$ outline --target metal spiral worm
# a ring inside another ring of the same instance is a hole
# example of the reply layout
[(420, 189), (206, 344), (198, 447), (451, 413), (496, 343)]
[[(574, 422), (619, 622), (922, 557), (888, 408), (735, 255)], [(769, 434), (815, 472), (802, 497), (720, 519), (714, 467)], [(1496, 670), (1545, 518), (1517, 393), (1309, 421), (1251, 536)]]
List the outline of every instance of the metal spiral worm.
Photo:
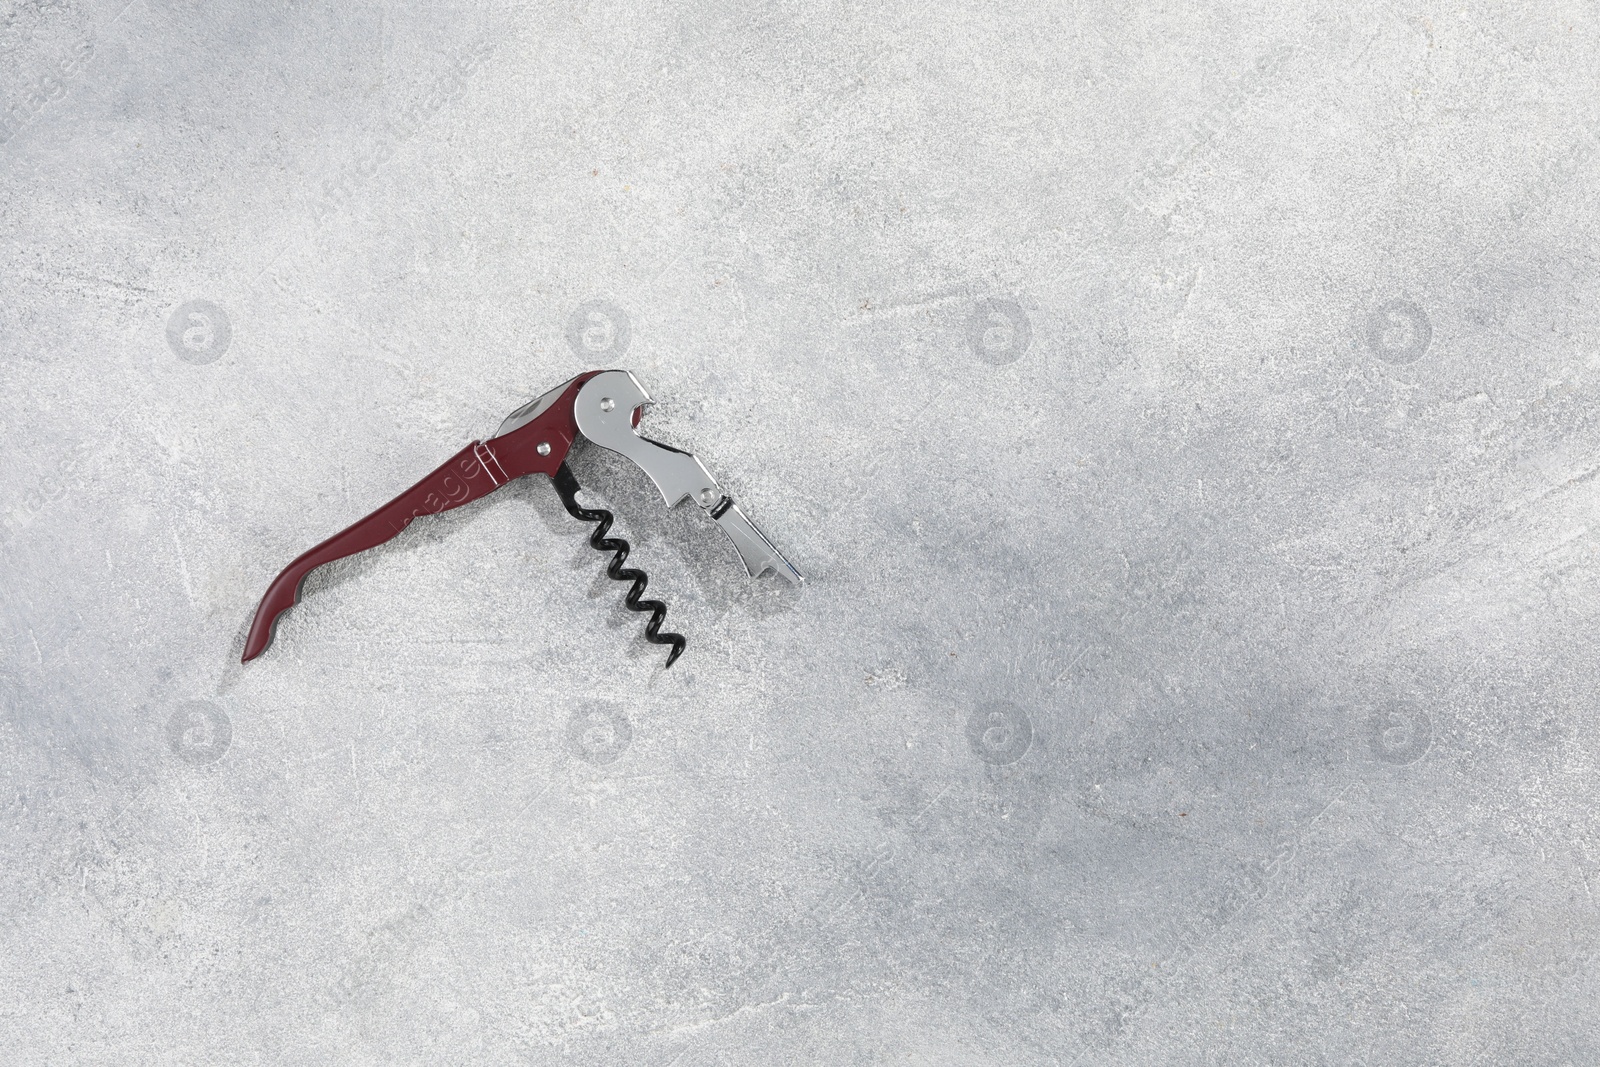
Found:
[(658, 632), (667, 612), (666, 605), (660, 601), (641, 598), (648, 585), (647, 575), (638, 569), (623, 567), (631, 548), (627, 540), (605, 536), (612, 526), (614, 515), (606, 509), (588, 509), (578, 503), (576, 496), (580, 486), (567, 464), (563, 461), (552, 480), (567, 512), (578, 520), (597, 523), (589, 538), (589, 543), (598, 551), (615, 553), (605, 570), (609, 579), (633, 582), (625, 597), (625, 606), (631, 611), (651, 614), (645, 626), (645, 639), (653, 644), (673, 645), (664, 667), (670, 668), (683, 651), (687, 642), (682, 634)]

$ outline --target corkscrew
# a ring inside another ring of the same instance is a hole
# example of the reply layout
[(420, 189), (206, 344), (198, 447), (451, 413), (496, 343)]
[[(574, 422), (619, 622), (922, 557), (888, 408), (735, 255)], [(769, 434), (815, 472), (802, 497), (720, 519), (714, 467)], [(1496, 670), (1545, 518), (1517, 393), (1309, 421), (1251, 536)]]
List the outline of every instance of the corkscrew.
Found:
[(641, 436), (636, 432), (644, 406), (654, 402), (631, 373), (615, 369), (581, 374), (513, 411), (488, 440), (472, 442), (427, 476), (381, 508), (297, 557), (274, 579), (260, 603), (246, 640), (243, 662), (257, 658), (272, 641), (279, 617), (299, 600), (302, 583), (315, 568), (387, 542), (418, 518), (463, 506), (527, 474), (547, 475), (567, 512), (579, 521), (595, 523), (588, 540), (596, 550), (613, 554), (605, 571), (612, 580), (630, 583), (623, 602), (629, 610), (647, 615), (644, 637), (653, 644), (671, 646), (665, 665), (670, 668), (688, 643), (682, 634), (661, 631), (667, 608), (661, 601), (643, 598), (649, 580), (643, 571), (625, 566), (631, 548), (625, 539), (608, 536), (615, 516), (605, 509), (585, 507), (578, 502), (579, 485), (565, 459), (584, 440), (628, 457), (642, 469), (658, 489), (669, 509), (691, 499), (720, 527), (753, 579), (771, 570), (798, 586), (805, 578), (750, 521), (695, 456)]

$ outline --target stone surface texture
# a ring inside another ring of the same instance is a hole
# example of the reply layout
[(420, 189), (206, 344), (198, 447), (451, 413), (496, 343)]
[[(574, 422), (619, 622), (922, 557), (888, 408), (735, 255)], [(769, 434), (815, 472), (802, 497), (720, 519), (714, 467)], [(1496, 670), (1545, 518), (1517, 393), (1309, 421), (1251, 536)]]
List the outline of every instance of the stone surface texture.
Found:
[[(1600, 742), (1595, 645), (1600, 583), (1600, 12), (1593, 3), (847, 3), (475, 3), (0, 0), (0, 1061), (8, 1065), (1364, 1065), (1600, 1064)], [(698, 455), (811, 582), (751, 581), (698, 507), (667, 510), (639, 469), (592, 447), (572, 459), (589, 503), (610, 508), (689, 649), (669, 672), (548, 483), (532, 477), (314, 575), (262, 659), (238, 662), (255, 601), (290, 558), (387, 500), (533, 396), (589, 367), (630, 368), (655, 397), (643, 431)]]

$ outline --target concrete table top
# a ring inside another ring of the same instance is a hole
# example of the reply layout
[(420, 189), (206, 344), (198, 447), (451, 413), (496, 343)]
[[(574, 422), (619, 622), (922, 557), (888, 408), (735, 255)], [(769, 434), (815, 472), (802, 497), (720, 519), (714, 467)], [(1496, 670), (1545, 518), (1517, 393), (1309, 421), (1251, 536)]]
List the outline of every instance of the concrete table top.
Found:
[[(0, 1061), (10, 1064), (1582, 1065), (1600, 1063), (1600, 737), (1594, 647), (1600, 591), (1599, 13), (1593, 4), (660, 3), (448, 4), (12, 0), (0, 13), (0, 829)], [(609, 508), (689, 648), (670, 672), (545, 479), (529, 478), (314, 575), (263, 658), (238, 662), (255, 602), (289, 559), (392, 497), (545, 388), (598, 366), (631, 369), (656, 398), (642, 431), (697, 454), (811, 582), (752, 581), (697, 507), (668, 511), (640, 470), (593, 447), (572, 460), (589, 502)]]

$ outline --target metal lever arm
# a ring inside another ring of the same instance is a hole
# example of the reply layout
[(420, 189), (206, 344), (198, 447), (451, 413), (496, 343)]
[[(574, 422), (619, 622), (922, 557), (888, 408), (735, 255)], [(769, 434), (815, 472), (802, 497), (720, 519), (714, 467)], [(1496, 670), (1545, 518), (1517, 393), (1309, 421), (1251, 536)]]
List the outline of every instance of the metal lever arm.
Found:
[(734, 504), (695, 456), (637, 435), (634, 411), (652, 400), (631, 373), (612, 369), (589, 378), (579, 390), (574, 407), (575, 423), (584, 437), (603, 447), (622, 454), (637, 464), (655, 483), (669, 509), (688, 497), (706, 511), (728, 536), (752, 578), (771, 568), (795, 585), (803, 584), (804, 578)]

